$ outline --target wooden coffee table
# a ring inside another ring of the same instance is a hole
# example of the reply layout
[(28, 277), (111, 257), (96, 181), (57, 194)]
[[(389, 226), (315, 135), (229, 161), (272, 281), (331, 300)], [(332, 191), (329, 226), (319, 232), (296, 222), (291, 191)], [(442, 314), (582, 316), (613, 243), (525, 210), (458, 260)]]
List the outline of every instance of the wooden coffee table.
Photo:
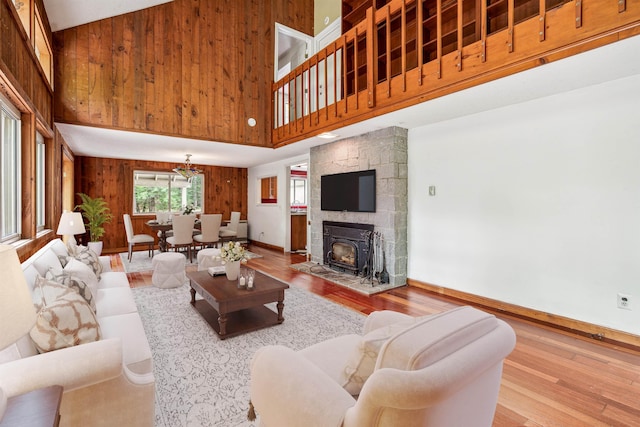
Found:
[[(284, 322), (283, 314), (285, 290), (290, 287), (286, 284), (256, 271), (253, 290), (238, 289), (236, 281), (227, 280), (226, 275), (212, 276), (206, 271), (187, 272), (187, 276), (190, 280), (191, 303), (218, 334), (223, 339)], [(263, 305), (276, 301), (277, 313)], [(202, 296), (203, 300), (195, 300), (196, 293)]]

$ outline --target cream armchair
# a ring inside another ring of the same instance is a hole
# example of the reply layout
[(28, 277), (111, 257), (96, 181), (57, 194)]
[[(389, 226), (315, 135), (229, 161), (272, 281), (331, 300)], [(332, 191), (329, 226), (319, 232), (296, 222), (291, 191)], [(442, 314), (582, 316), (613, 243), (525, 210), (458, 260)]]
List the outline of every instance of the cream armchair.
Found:
[(450, 311), (422, 318), (416, 318), (389, 311), (374, 312), (365, 320), (364, 335), (346, 335), (320, 343), (298, 352), (282, 346), (266, 346), (257, 351), (251, 363), (251, 400), (263, 426), (360, 426), (364, 427), (381, 426), (491, 426), (495, 411), (502, 373), (503, 360), (515, 346), (515, 334), (509, 325), (489, 314), (470, 307), (461, 307)]

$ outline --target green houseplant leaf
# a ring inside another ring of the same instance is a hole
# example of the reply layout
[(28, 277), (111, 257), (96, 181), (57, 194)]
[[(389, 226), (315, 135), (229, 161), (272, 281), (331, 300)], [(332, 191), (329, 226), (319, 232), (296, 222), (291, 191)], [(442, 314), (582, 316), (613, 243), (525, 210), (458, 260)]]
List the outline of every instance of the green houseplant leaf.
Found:
[(83, 193), (77, 193), (83, 202), (75, 207), (76, 209), (80, 209), (88, 227), (90, 236), (90, 242), (98, 242), (104, 234), (104, 230), (103, 225), (109, 223), (113, 218), (113, 217), (107, 204), (103, 198), (93, 198)]

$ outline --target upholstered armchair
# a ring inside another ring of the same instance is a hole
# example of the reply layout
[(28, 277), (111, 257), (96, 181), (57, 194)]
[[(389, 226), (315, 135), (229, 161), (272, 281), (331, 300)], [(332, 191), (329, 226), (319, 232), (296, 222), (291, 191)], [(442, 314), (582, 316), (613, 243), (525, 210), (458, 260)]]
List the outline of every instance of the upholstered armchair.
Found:
[(263, 426), (367, 426), (444, 426), (491, 426), (497, 402), (501, 379), (503, 360), (515, 346), (515, 333), (509, 325), (487, 313), (467, 306), (431, 316), (415, 318), (391, 311), (373, 312), (365, 321), (363, 335), (346, 335), (322, 342), (297, 352), (282, 346), (266, 346), (257, 351), (251, 363), (251, 400)]

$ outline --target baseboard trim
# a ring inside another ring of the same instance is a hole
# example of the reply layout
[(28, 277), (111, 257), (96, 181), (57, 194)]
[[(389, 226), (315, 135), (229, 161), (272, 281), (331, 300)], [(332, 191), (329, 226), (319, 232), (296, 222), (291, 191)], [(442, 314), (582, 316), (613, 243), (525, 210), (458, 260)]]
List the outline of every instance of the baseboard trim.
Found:
[(640, 352), (640, 336), (625, 332), (589, 323), (528, 308), (496, 300), (411, 279), (407, 279), (407, 285), (425, 290), (432, 293), (456, 300), (462, 303), (477, 306), (499, 314), (505, 315), (545, 325), (585, 337)]
[(250, 240), (249, 243), (256, 246), (281, 252), (284, 252), (284, 248), (282, 247), (277, 246), (269, 244), (262, 242)]

